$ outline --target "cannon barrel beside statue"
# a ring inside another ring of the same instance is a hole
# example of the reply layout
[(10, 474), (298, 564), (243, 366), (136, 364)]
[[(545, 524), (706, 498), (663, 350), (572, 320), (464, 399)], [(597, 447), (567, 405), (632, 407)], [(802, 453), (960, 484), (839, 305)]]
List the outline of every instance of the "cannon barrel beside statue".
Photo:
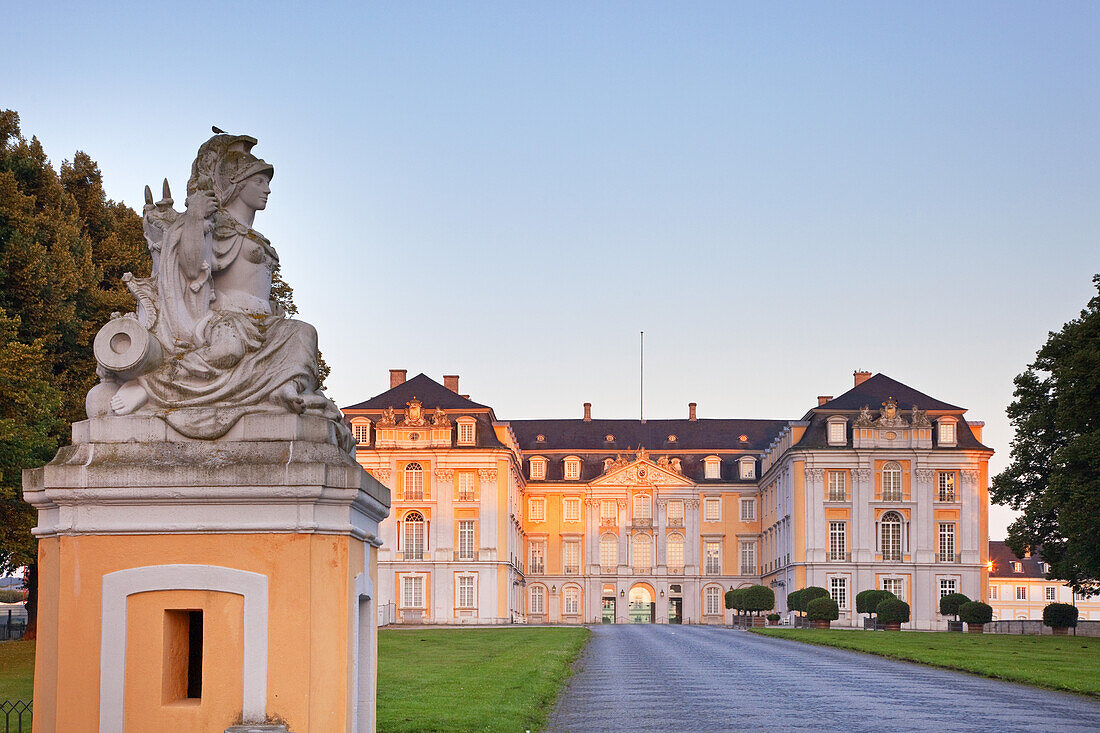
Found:
[(93, 346), (94, 354), (100, 367), (123, 381), (133, 379), (158, 367), (163, 361), (163, 352), (160, 342), (134, 317), (124, 316), (110, 321), (101, 328), (95, 337)]

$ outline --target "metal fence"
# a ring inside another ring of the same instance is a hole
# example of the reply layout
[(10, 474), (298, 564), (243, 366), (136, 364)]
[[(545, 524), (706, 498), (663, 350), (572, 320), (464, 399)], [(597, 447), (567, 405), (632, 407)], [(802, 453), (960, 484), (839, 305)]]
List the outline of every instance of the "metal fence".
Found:
[(0, 718), (3, 722), (3, 733), (20, 733), (31, 730), (32, 704), (31, 700), (2, 700), (0, 704)]
[(9, 624), (6, 619), (0, 618), (0, 641), (7, 641), (18, 640), (23, 637), (26, 627), (26, 623), (22, 621), (13, 621)]

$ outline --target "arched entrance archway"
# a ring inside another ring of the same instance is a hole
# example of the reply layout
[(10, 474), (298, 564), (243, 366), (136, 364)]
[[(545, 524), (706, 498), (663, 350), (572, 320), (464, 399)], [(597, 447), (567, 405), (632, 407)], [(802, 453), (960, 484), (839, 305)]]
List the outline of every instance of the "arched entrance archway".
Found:
[(614, 585), (610, 584), (604, 584), (602, 590), (602, 623), (615, 623), (616, 617), (616, 590)]
[(655, 623), (655, 594), (652, 586), (646, 583), (638, 583), (631, 587), (628, 596), (629, 619), (631, 623)]

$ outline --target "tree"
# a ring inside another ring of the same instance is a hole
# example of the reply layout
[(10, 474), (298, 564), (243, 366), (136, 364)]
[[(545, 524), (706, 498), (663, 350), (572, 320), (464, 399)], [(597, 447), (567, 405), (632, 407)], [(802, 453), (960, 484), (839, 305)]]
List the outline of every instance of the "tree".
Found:
[(860, 614), (868, 614), (869, 617), (873, 617), (876, 612), (877, 606), (884, 600), (895, 597), (892, 592), (885, 590), (868, 589), (857, 593), (856, 598), (856, 611)]
[(876, 616), (879, 622), (885, 624), (897, 623), (897, 624), (910, 622), (910, 606), (905, 602), (892, 595), (880, 602), (876, 609)]
[(959, 609), (959, 615), (961, 619), (971, 626), (982, 626), (987, 623), (991, 623), (993, 612), (991, 606), (979, 601), (973, 601), (962, 604)]
[(807, 619), (814, 621), (831, 621), (839, 619), (839, 608), (837, 602), (827, 595), (822, 597), (816, 597), (807, 604)]
[[(1015, 429), (1011, 452), (1012, 464), (992, 480), (991, 499), (1023, 512), (1009, 527), (1007, 542), (1019, 557), (1030, 551), (1038, 552), (1050, 566), (1049, 578), (1064, 580), (1076, 593), (1100, 592), (1100, 544), (1095, 541), (1096, 528), (1100, 526), (1100, 295), (1094, 296), (1078, 318), (1067, 322), (1059, 333), (1051, 332), (1033, 364), (1015, 379), (1015, 399), (1006, 411)], [(1100, 292), (1100, 273), (1092, 279)]]
[(1043, 624), (1052, 628), (1067, 628), (1078, 626), (1079, 609), (1071, 604), (1059, 603), (1051, 603), (1044, 607), (1043, 614)]

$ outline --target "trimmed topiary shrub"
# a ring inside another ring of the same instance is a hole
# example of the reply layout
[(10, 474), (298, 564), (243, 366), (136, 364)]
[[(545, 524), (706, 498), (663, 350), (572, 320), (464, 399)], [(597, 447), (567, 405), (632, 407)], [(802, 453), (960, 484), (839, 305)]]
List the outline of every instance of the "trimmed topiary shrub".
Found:
[(23, 601), (24, 591), (18, 590), (12, 590), (6, 589), (4, 590), (0, 590), (0, 603), (18, 603)]
[(787, 606), (790, 611), (800, 612), (800, 601), (803, 591), (801, 590), (795, 590), (787, 594)]
[(856, 611), (860, 614), (864, 614), (873, 615), (879, 603), (889, 597), (894, 597), (892, 592), (884, 590), (869, 589), (857, 593), (856, 598)]
[(970, 625), (975, 625), (980, 626), (985, 624), (991, 622), (993, 612), (990, 605), (978, 601), (971, 601), (961, 605), (959, 609), (959, 615), (960, 619)]
[(839, 619), (839, 608), (837, 602), (829, 596), (815, 598), (807, 604), (807, 618), (813, 621), (830, 621)]
[(725, 607), (739, 612), (744, 611), (744, 593), (745, 589), (731, 589), (725, 593)]
[(781, 615), (778, 613), (769, 613), (766, 617), (769, 622), (776, 623), (781, 620)]
[(816, 586), (809, 586), (803, 590), (800, 599), (800, 607), (803, 612), (808, 612), (809, 603), (818, 598), (829, 597), (829, 593), (825, 588)]
[(958, 621), (959, 609), (963, 604), (971, 602), (970, 598), (964, 594), (960, 593), (951, 593), (941, 597), (939, 604), (939, 611), (941, 615), (950, 616), (954, 616)]
[(774, 591), (769, 587), (762, 585), (754, 585), (744, 589), (742, 598), (744, 609), (751, 613), (757, 614), (763, 611), (769, 611), (774, 608), (775, 602), (775, 598)]
[(1043, 624), (1052, 628), (1064, 628), (1076, 627), (1078, 623), (1079, 609), (1071, 604), (1059, 603), (1051, 603), (1046, 606), (1043, 611)]
[(891, 597), (885, 599), (879, 603), (875, 610), (878, 621), (885, 624), (897, 624), (910, 622), (910, 606), (905, 602), (895, 597), (891, 593)]

